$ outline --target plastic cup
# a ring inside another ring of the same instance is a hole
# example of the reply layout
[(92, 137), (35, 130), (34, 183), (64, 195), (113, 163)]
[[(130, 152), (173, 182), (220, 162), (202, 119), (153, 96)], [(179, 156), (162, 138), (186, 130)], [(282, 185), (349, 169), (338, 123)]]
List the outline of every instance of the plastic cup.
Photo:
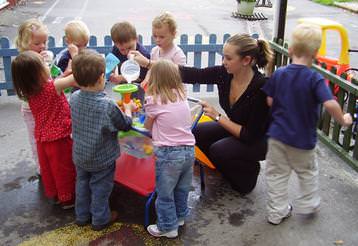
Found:
[(120, 60), (112, 53), (108, 53), (106, 57), (105, 56), (106, 70), (105, 68), (106, 79), (108, 80), (110, 75), (115, 68), (120, 62)]

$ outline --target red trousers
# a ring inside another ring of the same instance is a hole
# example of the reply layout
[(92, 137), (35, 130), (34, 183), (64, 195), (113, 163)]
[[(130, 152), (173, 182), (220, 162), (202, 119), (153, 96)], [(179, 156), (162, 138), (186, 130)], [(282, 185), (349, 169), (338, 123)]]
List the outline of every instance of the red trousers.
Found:
[(64, 138), (49, 142), (37, 142), (37, 148), (38, 154), (41, 173), (41, 178), (44, 188), (46, 197), (51, 198), (57, 198), (61, 203), (69, 201), (74, 200), (75, 196), (75, 183), (76, 173), (74, 164), (72, 160), (72, 140), (69, 136)]

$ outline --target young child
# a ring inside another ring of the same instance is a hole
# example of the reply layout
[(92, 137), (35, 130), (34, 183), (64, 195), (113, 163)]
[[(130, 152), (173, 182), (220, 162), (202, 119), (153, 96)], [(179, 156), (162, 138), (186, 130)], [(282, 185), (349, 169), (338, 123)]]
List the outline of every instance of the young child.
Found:
[(297, 174), (300, 188), (299, 194), (294, 203), (295, 212), (299, 214), (313, 214), (318, 211), (320, 203), (320, 197), (318, 193), (318, 167), (315, 156), (316, 134), (316, 126), (320, 104), (343, 126), (349, 126), (352, 122), (351, 114), (343, 114), (339, 105), (334, 99), (322, 76), (310, 69), (321, 43), (321, 32), (318, 27), (300, 23), (293, 32), (289, 50), (289, 54), (292, 59), (292, 64), (276, 70), (268, 82), (263, 88), (267, 95), (268, 104), (272, 107), (272, 121), (268, 131), (269, 139), (268, 152), (266, 158), (266, 175), (268, 195), (268, 222), (275, 225), (281, 224), (282, 220), (290, 216), (292, 208), (288, 200), (288, 181), (292, 170)]
[(187, 201), (192, 179), (192, 167), (194, 163), (194, 148), (195, 140), (191, 130), (191, 114), (186, 98), (184, 87), (178, 70), (175, 64), (168, 60), (158, 60), (152, 67), (144, 106), (146, 115), (145, 127), (152, 132), (153, 143), (155, 147), (156, 163), (156, 189), (157, 197), (156, 202), (157, 224), (149, 225), (147, 229), (150, 234), (156, 237), (162, 237), (173, 238), (178, 236), (178, 226), (184, 225), (184, 220), (189, 212)]
[(65, 42), (67, 43), (68, 47), (59, 53), (56, 58), (55, 64), (60, 68), (63, 73), (67, 70), (71, 70), (71, 63), (69, 66), (69, 61), (76, 55), (77, 55), (79, 50), (86, 48), (90, 37), (90, 33), (88, 28), (86, 24), (79, 20), (75, 20), (68, 22), (65, 26)]
[[(48, 31), (46, 26), (42, 22), (38, 20), (33, 18), (34, 19), (29, 19), (24, 22), (19, 26), (17, 36), (15, 41), (17, 49), (20, 53), (29, 50), (34, 51), (42, 55), (43, 59), (47, 59), (48, 54), (46, 51), (46, 45), (48, 37)], [(23, 101), (21, 107), (21, 112), (25, 122), (28, 132), (29, 141), (31, 146), (33, 158), (37, 166), (39, 169), (39, 164), (38, 157), (34, 135), (35, 122), (29, 106), (27, 101)], [(40, 174), (39, 170), (37, 174)]]
[(70, 114), (70, 109), (62, 90), (75, 83), (72, 75), (65, 78), (58, 79), (54, 81), (51, 79), (48, 66), (44, 62), (39, 54), (33, 51), (24, 51), (17, 56), (12, 63), (12, 75), (14, 86), (18, 96), (22, 99), (28, 101), (31, 110), (35, 121), (35, 127), (34, 132), (41, 171), (42, 181), (45, 191), (45, 196), (55, 202), (58, 200), (65, 210), (74, 206), (75, 192), (75, 168), (72, 159), (71, 119)]
[[(171, 60), (174, 64), (181, 65), (186, 65), (186, 57), (184, 53), (181, 48), (174, 44), (174, 40), (177, 33), (177, 25), (175, 19), (170, 13), (166, 12), (156, 17), (155, 17), (152, 23), (152, 34), (155, 41), (156, 45), (151, 51), (150, 60), (148, 60), (146, 68), (150, 69), (151, 62), (161, 59), (166, 59)], [(149, 76), (149, 72), (146, 77), (141, 84), (142, 88), (146, 88), (148, 82)]]
[[(132, 50), (136, 50), (149, 59), (150, 55), (144, 46), (139, 43), (137, 39), (137, 35), (135, 27), (130, 23), (126, 21), (120, 22), (113, 25), (111, 29), (111, 37), (114, 43), (114, 45), (112, 49), (112, 53), (121, 61), (118, 68), (118, 74), (112, 73), (109, 78), (111, 82), (116, 84), (120, 83), (125, 82), (125, 78), (120, 74), (120, 68), (121, 64), (127, 60), (128, 53)], [(147, 68), (141, 68), (139, 79), (142, 80), (145, 78), (147, 72)]]
[(103, 90), (105, 86), (105, 59), (99, 54), (89, 50), (83, 50), (73, 59), (72, 66), (73, 74), (80, 88), (81, 89), (72, 94), (70, 103), (73, 122), (73, 130), (72, 135), (74, 140), (73, 153), (73, 159), (76, 166), (77, 173), (76, 188), (76, 225), (83, 226), (92, 222), (92, 230), (101, 230), (107, 227), (117, 219), (117, 212), (110, 212), (109, 199), (113, 187), (113, 183), (115, 167), (115, 161), (118, 157), (120, 153), (119, 145), (117, 139), (117, 134), (119, 130), (128, 131), (131, 126), (131, 105), (124, 104), (126, 116), (123, 114), (114, 101), (107, 97)]
[(177, 25), (175, 19), (170, 13), (166, 12), (156, 17), (155, 17), (152, 23), (152, 34), (155, 41), (156, 45), (151, 51), (151, 60), (157, 60), (161, 58), (171, 60), (174, 64), (181, 65), (186, 65), (186, 57), (184, 53), (181, 48), (174, 44), (174, 40), (177, 33)]

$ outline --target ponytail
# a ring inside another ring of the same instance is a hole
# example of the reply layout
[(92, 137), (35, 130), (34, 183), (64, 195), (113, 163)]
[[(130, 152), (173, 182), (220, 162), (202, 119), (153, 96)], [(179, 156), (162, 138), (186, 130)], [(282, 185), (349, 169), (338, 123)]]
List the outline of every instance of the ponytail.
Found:
[(257, 40), (253, 38), (248, 34), (237, 34), (231, 37), (225, 42), (232, 45), (237, 47), (236, 54), (243, 57), (248, 56), (252, 57), (255, 62), (256, 63), (252, 65), (256, 65), (260, 68), (265, 68), (267, 65), (271, 65), (273, 58), (273, 53), (268, 42), (266, 40), (258, 39)]
[(273, 58), (273, 53), (268, 42), (267, 41), (262, 39), (259, 39), (257, 40), (258, 50), (256, 58), (256, 63), (259, 68), (265, 68), (266, 66), (267, 65), (272, 62)]

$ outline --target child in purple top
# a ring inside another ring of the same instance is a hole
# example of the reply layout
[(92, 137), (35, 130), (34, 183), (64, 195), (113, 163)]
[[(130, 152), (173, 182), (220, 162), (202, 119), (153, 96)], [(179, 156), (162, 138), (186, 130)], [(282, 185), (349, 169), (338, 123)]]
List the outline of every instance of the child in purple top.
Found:
[(188, 215), (189, 211), (187, 204), (188, 194), (191, 186), (192, 176), (192, 167), (194, 163), (194, 148), (195, 140), (191, 130), (191, 113), (186, 98), (184, 87), (177, 67), (170, 60), (160, 60), (152, 66), (145, 103), (146, 118), (145, 127), (151, 131), (155, 148), (156, 162), (156, 189), (157, 197), (156, 202), (157, 224), (149, 225), (147, 229), (150, 234), (156, 237), (162, 237), (173, 238), (178, 236), (178, 226), (184, 225), (184, 218)]
[(269, 138), (268, 151), (266, 158), (266, 176), (268, 195), (268, 222), (275, 225), (281, 224), (282, 220), (291, 215), (292, 206), (289, 205), (287, 188), (290, 175), (293, 170), (297, 174), (300, 185), (300, 193), (294, 204), (295, 211), (300, 214), (312, 214), (319, 210), (320, 198), (318, 192), (318, 166), (315, 158), (316, 128), (320, 103), (342, 126), (349, 126), (352, 122), (351, 114), (343, 114), (339, 105), (334, 99), (322, 76), (310, 69), (313, 59), (316, 55), (321, 43), (321, 30), (317, 27), (305, 24), (301, 24), (296, 27), (292, 35), (291, 44), (289, 48), (289, 54), (292, 59), (292, 63), (286, 67), (277, 69), (269, 81), (263, 88), (267, 95), (267, 102), (272, 108), (272, 121), (268, 131)]

